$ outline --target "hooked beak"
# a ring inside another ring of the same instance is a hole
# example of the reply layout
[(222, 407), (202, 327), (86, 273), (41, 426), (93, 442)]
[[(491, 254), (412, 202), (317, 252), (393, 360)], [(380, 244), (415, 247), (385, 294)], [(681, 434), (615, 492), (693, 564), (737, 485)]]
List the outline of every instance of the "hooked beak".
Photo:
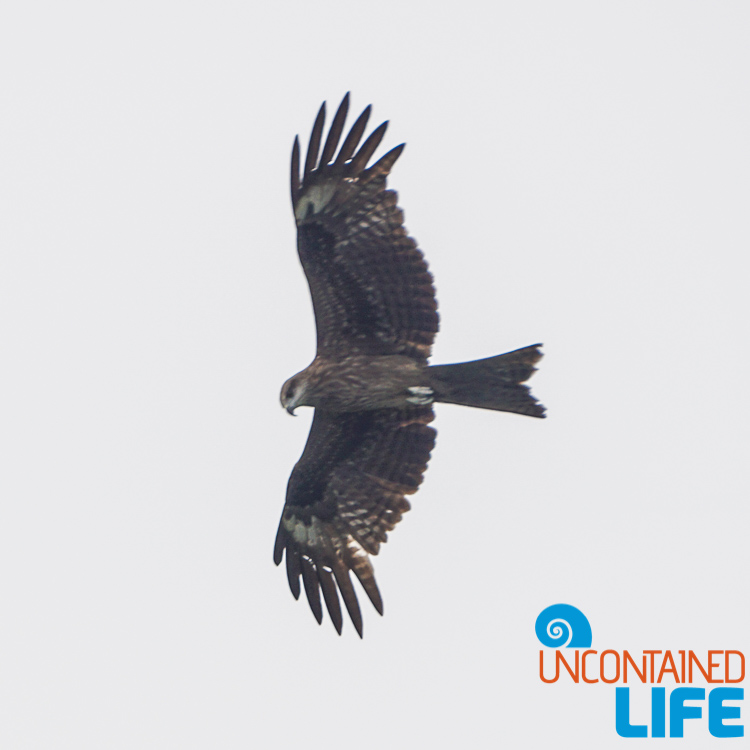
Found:
[(303, 400), (305, 391), (305, 384), (300, 384), (296, 387), (291, 383), (292, 379), (284, 384), (280, 398), (281, 405), (290, 415), (295, 416), (295, 410)]

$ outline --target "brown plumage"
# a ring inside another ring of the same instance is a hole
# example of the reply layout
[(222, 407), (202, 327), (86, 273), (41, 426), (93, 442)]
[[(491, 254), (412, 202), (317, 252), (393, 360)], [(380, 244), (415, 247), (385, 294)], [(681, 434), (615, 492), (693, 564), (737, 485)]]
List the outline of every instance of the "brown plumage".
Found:
[(353, 571), (378, 612), (384, 611), (370, 559), (410, 505), (404, 496), (417, 492), (435, 441), (433, 402), (446, 402), (542, 417), (545, 411), (522, 383), (531, 376), (541, 355), (536, 345), (474, 362), (435, 366), (427, 365), (438, 324), (435, 290), (423, 254), (405, 230), (395, 191), (386, 189), (386, 178), (405, 145), (396, 146), (368, 168), (368, 163), (386, 132), (387, 122), (377, 127), (358, 149), (371, 111), (366, 107), (338, 150), (350, 101), (347, 93), (335, 115), (321, 152), (326, 106), (322, 105), (313, 127), (301, 176), (299, 140), (295, 138), (292, 155), (291, 194), (298, 234), (298, 252), (310, 286), (317, 328), (317, 354), (311, 365), (284, 383), (280, 402), (291, 414), (297, 406), (314, 406), (315, 413), (307, 444), (289, 479), (285, 505), (276, 540), (273, 560), (279, 565), (286, 550), (287, 576), (295, 599), (301, 594), (300, 575), (309, 604), (318, 622), (322, 621), (321, 593), (334, 626), (342, 633), (340, 594), (357, 632), (362, 636), (362, 617), (349, 572)]

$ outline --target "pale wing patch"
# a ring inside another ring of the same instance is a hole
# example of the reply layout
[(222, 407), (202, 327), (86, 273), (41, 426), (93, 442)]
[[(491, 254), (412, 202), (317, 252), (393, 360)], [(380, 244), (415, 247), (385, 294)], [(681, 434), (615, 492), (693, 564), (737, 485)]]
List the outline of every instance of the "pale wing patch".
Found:
[(303, 554), (309, 555), (315, 563), (319, 560), (330, 567), (332, 562), (322, 559), (321, 553), (334, 553), (338, 559), (353, 563), (352, 569), (361, 572), (368, 567), (371, 571), (368, 554), (361, 544), (349, 533), (341, 534), (339, 529), (335, 529), (334, 525), (322, 521), (313, 515), (309, 526), (293, 515), (282, 520), (282, 524), (302, 550)]
[(299, 200), (294, 210), (296, 222), (301, 222), (310, 215), (320, 213), (328, 204), (335, 193), (338, 186), (338, 181), (330, 181), (324, 183), (316, 184), (309, 186)]

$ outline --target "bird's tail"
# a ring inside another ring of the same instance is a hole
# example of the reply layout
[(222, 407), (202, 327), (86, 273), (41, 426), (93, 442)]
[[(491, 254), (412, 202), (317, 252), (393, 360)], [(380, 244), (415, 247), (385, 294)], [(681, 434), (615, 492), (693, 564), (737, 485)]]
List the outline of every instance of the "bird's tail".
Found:
[(537, 417), (545, 417), (545, 408), (532, 396), (528, 387), (522, 384), (536, 371), (535, 365), (543, 356), (539, 349), (541, 343), (496, 356), (469, 362), (428, 367), (435, 401), (517, 413)]

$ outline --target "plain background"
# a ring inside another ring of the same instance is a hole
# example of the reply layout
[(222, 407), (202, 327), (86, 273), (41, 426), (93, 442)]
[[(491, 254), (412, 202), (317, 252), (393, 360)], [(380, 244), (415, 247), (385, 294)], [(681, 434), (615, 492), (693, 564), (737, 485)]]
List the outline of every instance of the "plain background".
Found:
[[(747, 462), (750, 445), (748, 253), (750, 246), (750, 6), (744, 2), (461, 2), (157, 2), (6, 2), (0, 12), (0, 180), (2, 448), (0, 538), (0, 745), (5, 748), (488, 747), (614, 747), (629, 743), (614, 734), (614, 686), (543, 685), (538, 678), (537, 613), (555, 601), (576, 604), (591, 620), (595, 649), (750, 649)], [(349, 89), (354, 113), (373, 102), (373, 124), (393, 120), (382, 149), (409, 142), (390, 179), (435, 276), (442, 319), (433, 362), (461, 361), (543, 341), (546, 355), (530, 385), (550, 411), (547, 421), (448, 406), (437, 408), (438, 443), (422, 489), (375, 563), (387, 613), (381, 619), (362, 596), (366, 639), (315, 623), (305, 602), (295, 602), (270, 557), (288, 475), (305, 442), (311, 411), (293, 421), (278, 407), (279, 386), (314, 355), (314, 323), (306, 283), (298, 262), (288, 191), (288, 162), (294, 133), (306, 139), (321, 100), (333, 109)], [(705, 720), (686, 723), (685, 749), (715, 746)], [(633, 691), (634, 720), (648, 719), (647, 688)]]

